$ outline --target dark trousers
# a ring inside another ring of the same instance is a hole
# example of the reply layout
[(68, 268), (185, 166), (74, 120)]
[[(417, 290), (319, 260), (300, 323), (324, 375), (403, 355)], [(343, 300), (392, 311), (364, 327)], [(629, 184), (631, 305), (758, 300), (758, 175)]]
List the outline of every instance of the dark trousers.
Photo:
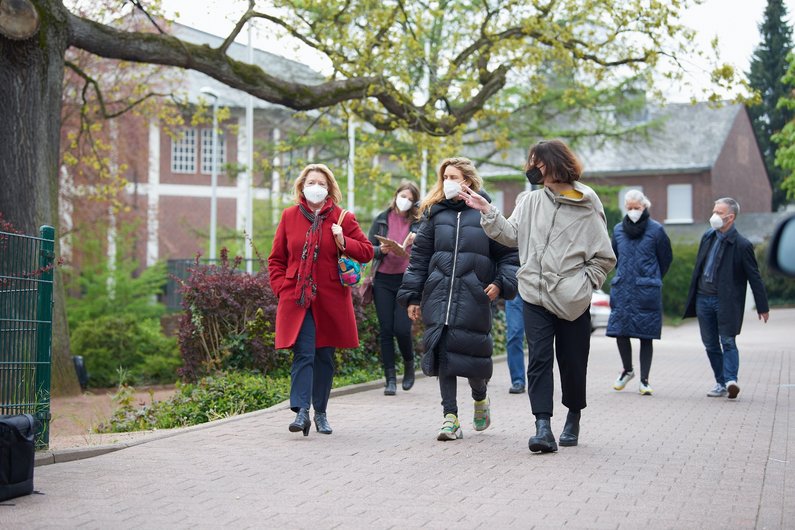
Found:
[[(443, 414), (453, 414), (458, 415), (457, 398), (457, 376), (451, 374), (445, 373), (445, 363), (440, 361), (439, 374), (439, 382), (440, 392), (442, 400)], [(485, 399), (487, 395), (487, 379), (468, 378), (468, 382), (470, 386), (472, 398), (477, 401)], [(446, 348), (447, 328), (445, 327), (442, 333), (437, 349), (439, 356), (443, 356)]]
[[(648, 383), (650, 368), (652, 362), (653, 350), (652, 339), (640, 339), (640, 376), (643, 383)], [(632, 352), (630, 337), (624, 336), (619, 336), (616, 339), (624, 371), (630, 372), (633, 371)]]
[(586, 376), (590, 345), (590, 314), (587, 310), (573, 322), (561, 319), (540, 306), (525, 302), (523, 311), (529, 356), (527, 373), (529, 398), (533, 415), (552, 415), (554, 382), (553, 377), (553, 357), (557, 357), (561, 383), (563, 405), (573, 411), (578, 411), (586, 407)]
[(413, 361), (413, 348), (411, 332), (412, 324), (408, 316), (406, 309), (397, 304), (396, 299), (397, 292), (402, 282), (403, 274), (388, 274), (376, 273), (373, 283), (373, 297), (379, 324), (379, 337), (382, 361), (385, 370), (395, 368), (395, 339), (405, 364)]
[(307, 310), (300, 330), (293, 349), (293, 360), (291, 370), (290, 406), (295, 413), (302, 408), (308, 409), (311, 403), (316, 412), (325, 412), (331, 390), (334, 371), (334, 347), (328, 347), (316, 348), (316, 329), (311, 309)]

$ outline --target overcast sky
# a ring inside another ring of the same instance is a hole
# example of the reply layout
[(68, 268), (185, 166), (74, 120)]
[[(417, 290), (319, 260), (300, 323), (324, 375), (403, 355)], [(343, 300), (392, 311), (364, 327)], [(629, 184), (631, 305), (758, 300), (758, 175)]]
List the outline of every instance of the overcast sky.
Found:
[[(706, 0), (702, 5), (693, 7), (683, 15), (683, 23), (699, 32), (695, 46), (705, 50), (713, 37), (717, 36), (720, 41), (721, 60), (732, 64), (742, 72), (747, 72), (754, 49), (760, 42), (758, 26), (762, 19), (767, 0)], [(164, 0), (163, 4), (168, 13), (179, 12), (178, 21), (210, 33), (223, 36), (229, 33), (237, 17), (245, 8), (247, 3), (211, 0)], [(263, 36), (255, 36), (254, 46), (304, 62), (317, 69), (322, 69), (323, 63), (309, 55), (293, 50), (281, 43), (270, 42)], [(697, 85), (706, 86), (708, 80), (705, 63), (689, 65), (691, 79)], [(667, 94), (671, 100), (678, 101), (688, 100), (692, 93), (672, 91)], [(795, 11), (795, 0), (785, 0), (791, 22)], [(246, 43), (246, 31), (241, 34), (240, 42)]]

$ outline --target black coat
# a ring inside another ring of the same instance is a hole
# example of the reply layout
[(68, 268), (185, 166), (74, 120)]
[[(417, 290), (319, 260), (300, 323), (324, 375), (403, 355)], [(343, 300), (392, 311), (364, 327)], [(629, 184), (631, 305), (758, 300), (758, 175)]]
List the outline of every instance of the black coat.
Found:
[(430, 351), (438, 345), (443, 329), (447, 326), (446, 352), (439, 352), (439, 364), (445, 367), (445, 373), (468, 377), (487, 379), (491, 377), (493, 343), (491, 335), (492, 321), (491, 302), (483, 290), (492, 283), (498, 286), (502, 297), (512, 300), (517, 294), (516, 272), (519, 264), (517, 251), (498, 243), (487, 236), (480, 224), (481, 213), (466, 206), (465, 202), (445, 200), (433, 206), (421, 225), (414, 242), (409, 265), (398, 293), (398, 301), (401, 305), (420, 304), (425, 331), (424, 340), (425, 352)]
[[(727, 236), (722, 257), (717, 269), (715, 278), (718, 286), (718, 326), (720, 335), (735, 336), (739, 334), (742, 326), (747, 284), (750, 283), (758, 313), (768, 313), (769, 309), (766, 293), (759, 271), (752, 244), (734, 229)], [(696, 317), (696, 300), (698, 280), (703, 270), (707, 254), (717, 236), (715, 230), (710, 229), (702, 236), (691, 281), (684, 317)]]
[[(374, 249), (374, 258), (370, 270), (374, 275), (384, 256), (380, 248), (381, 242), (375, 237), (376, 235), (386, 237), (388, 232), (388, 215), (391, 209), (387, 209), (379, 214), (374, 220), (370, 230), (368, 234), (368, 238), (373, 245)], [(409, 230), (415, 233), (419, 230), (420, 222), (419, 220), (412, 223)]]

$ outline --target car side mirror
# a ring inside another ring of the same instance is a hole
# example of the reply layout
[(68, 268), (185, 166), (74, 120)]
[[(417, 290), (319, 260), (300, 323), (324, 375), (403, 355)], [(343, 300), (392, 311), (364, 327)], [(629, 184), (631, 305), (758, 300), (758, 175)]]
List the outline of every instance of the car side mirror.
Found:
[(770, 269), (790, 277), (795, 277), (795, 214), (782, 222), (777, 228), (769, 245), (768, 262)]

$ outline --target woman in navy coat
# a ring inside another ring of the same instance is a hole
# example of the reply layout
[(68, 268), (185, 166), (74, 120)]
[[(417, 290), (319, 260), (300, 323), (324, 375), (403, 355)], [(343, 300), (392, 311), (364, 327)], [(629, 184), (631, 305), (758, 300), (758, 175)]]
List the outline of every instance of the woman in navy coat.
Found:
[(639, 391), (641, 395), (651, 395), (653, 391), (648, 381), (653, 352), (652, 339), (660, 339), (662, 324), (662, 280), (672, 261), (672, 251), (670, 241), (661, 224), (649, 217), (648, 208), (652, 205), (641, 191), (633, 189), (628, 191), (625, 196), (626, 217), (613, 230), (612, 245), (617, 258), (616, 274), (611, 282), (611, 310), (606, 335), (616, 339), (623, 366), (623, 370), (613, 386), (614, 390), (622, 390), (634, 376), (630, 338), (640, 338), (640, 358), (641, 376)]

